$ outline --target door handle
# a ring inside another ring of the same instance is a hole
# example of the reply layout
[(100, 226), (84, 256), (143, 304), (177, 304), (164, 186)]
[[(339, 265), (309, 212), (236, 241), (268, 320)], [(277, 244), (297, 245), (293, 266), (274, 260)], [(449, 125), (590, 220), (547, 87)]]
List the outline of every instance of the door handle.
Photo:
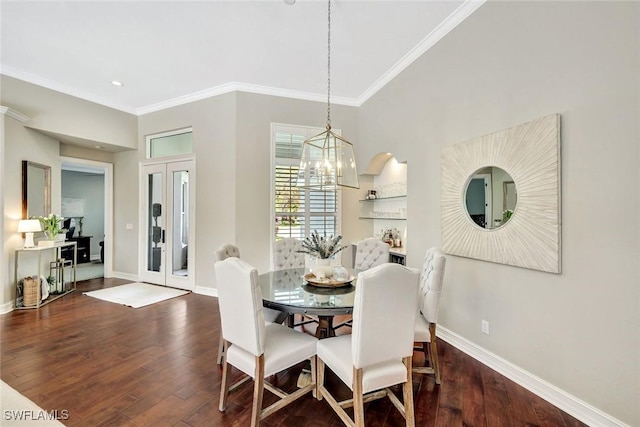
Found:
[(165, 231), (163, 228), (162, 233), (162, 242), (164, 245), (165, 241)]

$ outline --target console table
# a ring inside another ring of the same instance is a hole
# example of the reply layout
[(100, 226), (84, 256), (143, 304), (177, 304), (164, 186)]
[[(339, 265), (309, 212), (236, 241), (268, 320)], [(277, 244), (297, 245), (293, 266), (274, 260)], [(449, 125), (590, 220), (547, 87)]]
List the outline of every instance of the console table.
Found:
[[(30, 248), (15, 249), (14, 282), (16, 290), (15, 309), (29, 309), (38, 308), (76, 290), (77, 256), (76, 246), (77, 242), (59, 242), (52, 246), (41, 246)], [(25, 306), (24, 298), (25, 294), (24, 283), (26, 278), (32, 278), (37, 272), (37, 285), (35, 303)], [(49, 285), (49, 296), (42, 301), (42, 286), (41, 279), (46, 271), (47, 277), (53, 277), (54, 283)], [(67, 261), (62, 256), (63, 250), (70, 251), (71, 259)], [(21, 258), (30, 257), (30, 262), (25, 259), (21, 264)], [(43, 270), (43, 264), (47, 264), (46, 270)], [(48, 252), (50, 257), (43, 259), (43, 254), (45, 258)], [(32, 262), (36, 258), (37, 265)]]
[[(85, 263), (90, 262), (91, 240), (92, 236), (79, 236), (77, 237), (72, 237), (67, 239), (67, 242), (77, 242), (77, 263)], [(69, 261), (72, 257), (72, 253), (69, 249), (65, 249), (62, 256)]]

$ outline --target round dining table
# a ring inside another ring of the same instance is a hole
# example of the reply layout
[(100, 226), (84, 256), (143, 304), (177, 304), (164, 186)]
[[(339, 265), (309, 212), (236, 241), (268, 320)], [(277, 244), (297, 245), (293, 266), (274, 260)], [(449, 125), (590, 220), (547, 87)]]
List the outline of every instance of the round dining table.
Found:
[(351, 314), (353, 309), (355, 293), (355, 284), (357, 280), (357, 270), (348, 269), (348, 275), (354, 279), (340, 287), (324, 287), (311, 284), (305, 278), (305, 274), (309, 273), (308, 269), (301, 268), (266, 272), (259, 275), (259, 284), (262, 292), (263, 306), (281, 311), (290, 314), (306, 314), (318, 317), (318, 325), (315, 335), (319, 338), (323, 338), (335, 336), (333, 321), (335, 315)]

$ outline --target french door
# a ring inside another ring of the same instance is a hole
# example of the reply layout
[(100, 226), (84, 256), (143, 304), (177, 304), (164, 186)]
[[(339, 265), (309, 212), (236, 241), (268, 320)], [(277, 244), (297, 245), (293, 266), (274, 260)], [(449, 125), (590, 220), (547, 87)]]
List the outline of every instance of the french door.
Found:
[(149, 164), (142, 165), (141, 191), (142, 198), (141, 239), (144, 243), (141, 255), (141, 278), (145, 282), (169, 286), (194, 291), (194, 266), (195, 232), (194, 228), (195, 200), (195, 160), (179, 161)]

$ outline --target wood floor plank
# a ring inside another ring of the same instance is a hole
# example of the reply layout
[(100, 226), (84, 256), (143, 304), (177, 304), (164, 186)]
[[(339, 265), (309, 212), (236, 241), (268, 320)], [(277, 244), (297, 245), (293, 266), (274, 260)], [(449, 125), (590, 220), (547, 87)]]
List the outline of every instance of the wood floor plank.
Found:
[[(46, 410), (68, 410), (71, 417), (63, 422), (70, 427), (116, 426), (245, 427), (249, 423), (253, 391), (252, 382), (231, 393), (226, 411), (222, 414), (218, 409), (222, 371), (216, 362), (220, 325), (217, 298), (191, 294), (137, 309), (99, 300), (81, 293), (127, 283), (120, 279), (94, 279), (77, 284), (79, 290), (37, 310), (19, 310), (0, 316), (0, 375), (5, 382)], [(432, 375), (413, 375), (416, 427), (445, 426), (552, 426), (583, 427), (582, 423), (498, 374), (445, 342), (437, 340), (443, 380), (441, 385), (436, 385)], [(326, 401), (318, 401), (309, 394), (261, 422), (264, 427), (337, 427), (343, 424)], [(365, 404), (366, 427), (380, 426), (389, 427), (404, 426), (404, 419), (386, 398)], [(298, 375), (305, 365), (300, 364), (270, 379), (274, 384), (286, 391), (295, 391)], [(326, 376), (327, 385), (340, 401), (350, 397), (350, 391), (329, 369)], [(265, 391), (264, 406), (274, 402), (276, 397)], [(232, 382), (243, 376), (238, 370), (231, 370)], [(416, 352), (416, 365), (425, 359)], [(340, 333), (349, 333), (351, 328), (341, 328)]]

